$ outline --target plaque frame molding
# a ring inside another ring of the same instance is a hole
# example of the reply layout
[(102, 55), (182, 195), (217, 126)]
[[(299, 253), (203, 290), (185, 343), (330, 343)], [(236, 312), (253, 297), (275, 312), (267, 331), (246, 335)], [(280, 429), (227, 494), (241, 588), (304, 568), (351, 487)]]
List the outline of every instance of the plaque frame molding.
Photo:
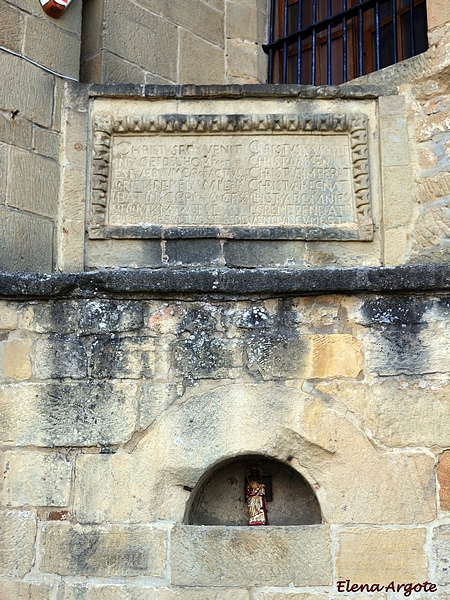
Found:
[[(91, 175), (88, 233), (90, 239), (151, 239), (206, 238), (327, 240), (350, 241), (373, 241), (374, 230), (371, 209), (368, 150), (367, 116), (361, 113), (350, 114), (325, 113), (321, 114), (242, 114), (210, 115), (194, 114), (130, 115), (116, 117), (110, 114), (97, 114), (93, 116)], [(350, 141), (356, 222), (349, 224), (317, 225), (248, 225), (166, 226), (162, 224), (124, 225), (110, 225), (106, 222), (112, 147), (114, 134), (142, 134), (146, 135), (159, 134), (219, 134), (242, 133), (263, 134), (267, 132), (304, 135), (318, 133), (347, 133)]]

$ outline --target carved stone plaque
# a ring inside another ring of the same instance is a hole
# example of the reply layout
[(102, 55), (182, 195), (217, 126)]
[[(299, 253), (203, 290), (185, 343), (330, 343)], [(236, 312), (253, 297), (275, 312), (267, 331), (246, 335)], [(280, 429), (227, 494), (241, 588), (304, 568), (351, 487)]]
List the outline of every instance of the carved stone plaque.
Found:
[(327, 115), (233, 115), (213, 116), (191, 115), (141, 116), (116, 119), (111, 116), (97, 117), (94, 122), (94, 142), (90, 232), (92, 238), (119, 237), (201, 237), (366, 240), (372, 239), (373, 231), (370, 209), (366, 122), (365, 115)]

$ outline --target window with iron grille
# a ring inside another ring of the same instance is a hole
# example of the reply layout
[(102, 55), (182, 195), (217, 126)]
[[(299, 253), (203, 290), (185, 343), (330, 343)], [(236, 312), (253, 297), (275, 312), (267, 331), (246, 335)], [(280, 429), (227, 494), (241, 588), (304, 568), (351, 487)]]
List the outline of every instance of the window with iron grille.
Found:
[(319, 85), (339, 84), (424, 52), (428, 48), (427, 33), (426, 0), (271, 0), (270, 33), (269, 43), (263, 47), (269, 56), (269, 83), (293, 83)]

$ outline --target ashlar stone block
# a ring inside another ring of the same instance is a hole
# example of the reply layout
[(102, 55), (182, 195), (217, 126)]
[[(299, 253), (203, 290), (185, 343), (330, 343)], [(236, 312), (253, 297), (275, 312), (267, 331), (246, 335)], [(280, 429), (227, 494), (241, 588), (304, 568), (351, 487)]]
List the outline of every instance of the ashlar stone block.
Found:
[(441, 586), (450, 586), (450, 525), (446, 524), (435, 528), (433, 532), (433, 556), (435, 563), (435, 581)]
[(376, 583), (387, 586), (391, 581), (402, 583), (425, 581), (428, 577), (428, 562), (425, 549), (426, 535), (426, 528), (414, 529), (350, 529), (341, 531), (339, 535), (339, 548), (336, 563), (336, 576), (339, 581), (349, 579), (353, 582), (364, 583)]
[(440, 497), (440, 503), (441, 509), (446, 511), (450, 511), (450, 450), (445, 450), (439, 457), (437, 469), (437, 474), (440, 487), (439, 491)]
[(13, 379), (17, 381), (22, 381), (30, 378), (31, 372), (30, 352), (32, 343), (30, 338), (13, 338), (3, 343), (1, 352), (3, 377), (7, 379)]
[(2, 503), (9, 507), (16, 507), (28, 505), (39, 506), (67, 506), (69, 502), (72, 470), (72, 465), (67, 456), (58, 453), (52, 454), (44, 454), (33, 451), (7, 451), (4, 457), (4, 483), (2, 493)]
[(137, 389), (135, 384), (121, 382), (113, 385), (109, 382), (81, 383), (76, 384), (64, 383), (40, 384), (13, 384), (0, 387), (0, 439), (20, 446), (24, 445), (49, 446), (83, 446), (117, 444), (128, 440), (135, 428), (136, 416), (136, 397)]
[(0, 598), (3, 600), (49, 600), (49, 599), (55, 586), (55, 583), (19, 581), (0, 581)]
[(21, 511), (7, 510), (5, 511), (0, 511), (0, 521), (2, 525), (0, 528), (0, 574), (7, 575), (14, 577), (23, 577), (31, 568), (34, 558), (34, 547), (36, 532), (36, 523), (34, 513), (27, 511)]
[(229, 589), (215, 590), (206, 590), (199, 588), (180, 588), (176, 589), (164, 587), (152, 587), (132, 585), (125, 585), (73, 584), (68, 584), (66, 583), (58, 596), (58, 600), (78, 600), (81, 598), (84, 600), (249, 600), (249, 592), (246, 590)]
[(280, 527), (263, 527), (257, 528), (209, 526), (174, 526), (171, 538), (171, 563), (172, 581), (174, 585), (219, 586), (241, 587), (269, 585), (286, 586), (290, 585), (317, 586), (331, 584), (331, 568), (330, 541), (328, 526)]
[(162, 579), (165, 575), (167, 545), (167, 531), (161, 528), (140, 526), (122, 526), (116, 525), (104, 528), (72, 526), (66, 523), (44, 524), (41, 533), (41, 571), (60, 575), (107, 576), (149, 576)]

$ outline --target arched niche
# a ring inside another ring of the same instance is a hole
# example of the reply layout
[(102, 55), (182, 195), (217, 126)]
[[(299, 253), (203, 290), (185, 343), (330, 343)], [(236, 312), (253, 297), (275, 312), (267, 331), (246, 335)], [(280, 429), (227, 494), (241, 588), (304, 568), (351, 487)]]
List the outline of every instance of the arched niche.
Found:
[(321, 510), (313, 490), (307, 481), (289, 465), (265, 456), (249, 455), (230, 459), (221, 463), (202, 477), (193, 491), (186, 512), (185, 523), (193, 525), (217, 525), (240, 526), (248, 525), (248, 514), (245, 499), (245, 482), (253, 467), (257, 466), (261, 469), (266, 489), (268, 524), (274, 526), (308, 525), (321, 523)]

